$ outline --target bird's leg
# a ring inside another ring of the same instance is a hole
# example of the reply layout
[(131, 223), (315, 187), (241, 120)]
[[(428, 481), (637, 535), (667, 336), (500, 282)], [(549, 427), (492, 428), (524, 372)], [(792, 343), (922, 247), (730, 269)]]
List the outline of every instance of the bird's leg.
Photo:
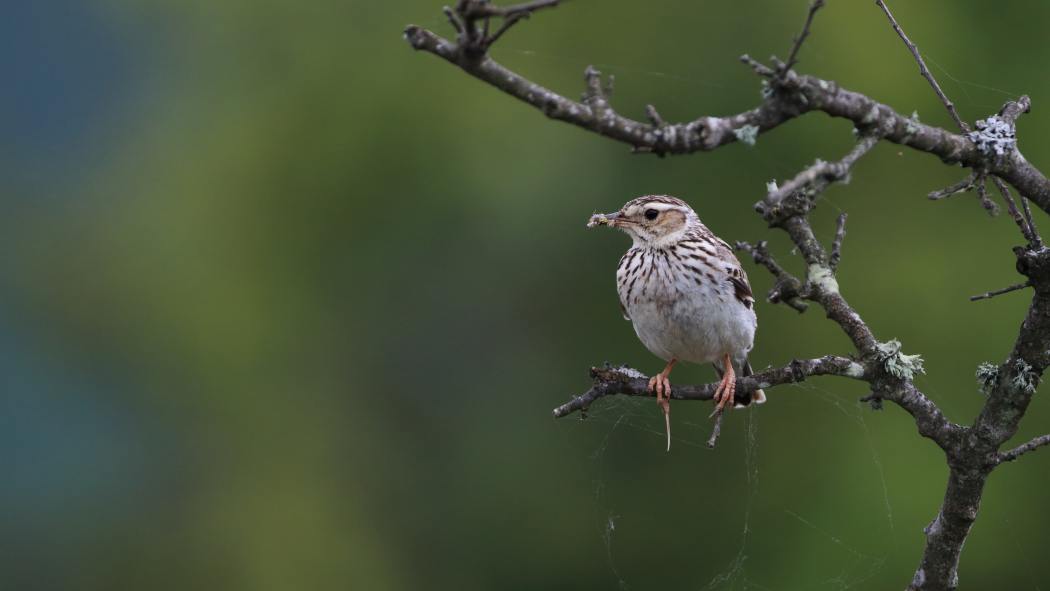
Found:
[(716, 409), (712, 415), (721, 412), (727, 404), (731, 404), (735, 399), (736, 378), (729, 354), (725, 354), (723, 361), (724, 371), (722, 379), (712, 399), (716, 402)]
[(667, 436), (667, 451), (669, 451), (671, 439), (670, 433), (669, 410), (669, 403), (671, 392), (671, 385), (668, 379), (669, 374), (678, 360), (672, 358), (667, 364), (662, 372), (650, 378), (648, 386), (649, 391), (656, 394), (658, 404), (663, 410), (665, 418), (665, 428)]

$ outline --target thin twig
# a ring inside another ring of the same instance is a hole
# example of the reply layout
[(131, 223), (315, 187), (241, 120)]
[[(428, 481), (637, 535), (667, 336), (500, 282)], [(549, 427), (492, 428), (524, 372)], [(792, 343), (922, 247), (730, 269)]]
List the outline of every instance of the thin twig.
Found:
[(825, 185), (833, 181), (842, 181), (847, 178), (854, 164), (877, 144), (880, 138), (873, 135), (864, 135), (849, 153), (837, 162), (827, 162), (820, 160), (798, 174), (793, 178), (774, 190), (768, 193), (765, 201), (774, 206), (789, 195), (809, 186), (822, 183), (824, 186), (813, 187), (817, 193), (823, 189)]
[(711, 434), (706, 444), (708, 448), (714, 448), (720, 435), (721, 428), (724, 412), (720, 410), (716, 412), (714, 420)]
[(452, 10), (449, 6), (444, 6), (442, 10), (457, 34), (462, 34), (464, 30), (464, 26), (458, 14)]
[(649, 120), (653, 126), (658, 128), (666, 125), (666, 123), (657, 110), (654, 105), (648, 104), (645, 109), (647, 116)]
[(997, 457), (997, 463), (1001, 463), (1013, 461), (1017, 459), (1021, 456), (1029, 452), (1034, 451), (1039, 448), (1050, 444), (1050, 434), (1046, 434), (1035, 438), (1019, 446), (1005, 452), (1001, 452)]
[(930, 192), (927, 197), (931, 200), (940, 200), (954, 195), (972, 190), (975, 186), (978, 176), (976, 173), (972, 173), (964, 179), (943, 189)]
[[(1029, 204), (1029, 200), (1023, 196), (1020, 196), (1023, 210), (1027, 224), (1031, 234), (1031, 243), (1034, 248), (1040, 248), (1043, 244), (1041, 237), (1035, 224)], [(1001, 183), (1001, 179), (996, 180)]]
[(893, 28), (903, 41), (919, 65), (921, 75), (927, 80), (938, 96), (961, 131), (966, 132), (970, 131), (969, 126), (962, 120), (957, 111), (954, 104), (946, 95), (927, 67), (917, 47), (908, 37), (896, 20), (883, 0), (876, 0), (876, 4), (884, 11)]
[(1036, 239), (1033, 234), (1030, 226), (1018, 209), (1016, 202), (1008, 188), (1004, 182), (996, 177), (992, 177), (992, 181), (1000, 193), (1007, 206), (1007, 210), (1025, 238), (1031, 244), (1035, 244)]
[[(527, 13), (524, 15), (517, 15), (506, 17), (499, 28), (490, 36), (486, 35), (486, 47), (490, 47), (505, 33), (519, 21), (526, 17)], [(487, 19), (485, 23), (489, 23)]]
[(555, 7), (563, 0), (538, 0), (506, 6), (499, 6), (487, 1), (477, 0), (467, 0), (460, 2), (457, 8), (465, 17), (474, 19), (478, 18), (495, 16), (508, 17), (526, 15), (541, 9)]
[(843, 212), (839, 216), (837, 220), (837, 226), (829, 260), (829, 266), (834, 273), (841, 259), (841, 251), (845, 235), (845, 226), (847, 218), (847, 213)]
[(1031, 281), (1028, 281), (1021, 283), (1004, 288), (987, 292), (982, 294), (972, 296), (968, 299), (971, 301), (977, 301), (994, 297), (1004, 294), (1023, 289), (1032, 286)]
[[(982, 173), (977, 175), (975, 183), (976, 192), (978, 200), (981, 205), (992, 217), (999, 213), (999, 209), (995, 202), (990, 199), (987, 193), (986, 182), (986, 175)], [(1008, 205), (1013, 205), (1012, 200), (1008, 200)]]
[(824, 0), (813, 0), (810, 5), (801, 33), (795, 39), (787, 60), (782, 70), (784, 72), (790, 69), (797, 63), (797, 59), (801, 46), (809, 34), (810, 28), (814, 18), (815, 13), (825, 4)]

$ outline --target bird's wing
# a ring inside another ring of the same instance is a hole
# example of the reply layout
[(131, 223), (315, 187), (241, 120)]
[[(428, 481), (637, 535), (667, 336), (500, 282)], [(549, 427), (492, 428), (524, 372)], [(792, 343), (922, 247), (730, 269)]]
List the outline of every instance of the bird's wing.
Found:
[(752, 308), (755, 300), (745, 272), (739, 267), (733, 267), (728, 273), (730, 283), (733, 285), (736, 298), (744, 304), (747, 308)]
[(732, 248), (723, 240), (716, 238), (717, 250), (720, 257), (726, 264), (725, 270), (729, 281), (734, 288), (736, 298), (748, 308), (752, 308), (755, 300), (745, 271), (733, 252)]

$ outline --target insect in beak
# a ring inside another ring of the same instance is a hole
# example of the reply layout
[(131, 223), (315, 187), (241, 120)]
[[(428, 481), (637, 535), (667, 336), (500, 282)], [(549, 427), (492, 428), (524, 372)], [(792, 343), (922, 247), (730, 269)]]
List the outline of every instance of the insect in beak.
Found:
[(588, 228), (592, 228), (596, 226), (609, 226), (616, 227), (622, 224), (624, 220), (619, 212), (612, 212), (614, 213), (603, 214), (601, 213), (592, 215), (589, 219), (587, 226)]

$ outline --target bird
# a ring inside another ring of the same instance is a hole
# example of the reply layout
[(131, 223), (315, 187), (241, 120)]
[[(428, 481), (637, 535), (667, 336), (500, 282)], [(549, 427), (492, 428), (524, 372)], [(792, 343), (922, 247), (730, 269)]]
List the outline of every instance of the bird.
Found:
[[(714, 417), (735, 399), (737, 368), (743, 377), (754, 374), (747, 357), (753, 347), (757, 324), (755, 300), (746, 274), (730, 246), (704, 225), (694, 210), (683, 200), (667, 195), (646, 195), (629, 201), (614, 213), (591, 215), (587, 227), (607, 226), (623, 230), (632, 240), (632, 245), (619, 260), (615, 277), (620, 306), (625, 319), (631, 321), (638, 338), (649, 351), (666, 362), (664, 369), (649, 380), (648, 389), (655, 395), (664, 415), (668, 452), (670, 448), (670, 372), (678, 362), (712, 363), (721, 378), (713, 397), (715, 404)], [(742, 398), (742, 406), (766, 402), (765, 393), (760, 389)]]

